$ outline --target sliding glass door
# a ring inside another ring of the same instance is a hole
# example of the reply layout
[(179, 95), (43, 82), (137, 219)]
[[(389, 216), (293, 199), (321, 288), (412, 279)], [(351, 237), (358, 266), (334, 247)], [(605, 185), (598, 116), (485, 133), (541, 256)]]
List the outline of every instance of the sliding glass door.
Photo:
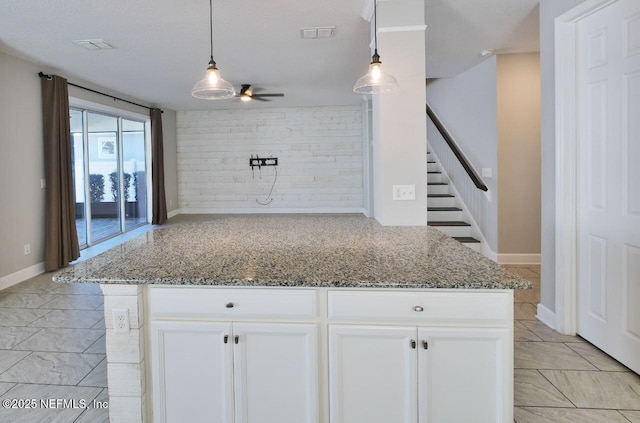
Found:
[(146, 122), (86, 110), (70, 109), (74, 168), (74, 184), (76, 192), (76, 223), (81, 246), (88, 246), (147, 223), (146, 156)]

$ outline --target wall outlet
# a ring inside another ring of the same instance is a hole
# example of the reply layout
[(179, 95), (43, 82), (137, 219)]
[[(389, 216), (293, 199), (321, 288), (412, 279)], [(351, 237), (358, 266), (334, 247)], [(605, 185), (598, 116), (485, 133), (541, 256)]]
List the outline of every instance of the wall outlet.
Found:
[(407, 201), (416, 199), (415, 190), (415, 185), (393, 185), (393, 201)]
[(130, 333), (129, 309), (113, 309), (112, 312), (114, 333)]
[(24, 255), (28, 255), (31, 254), (31, 249), (30, 244), (25, 244), (24, 247)]

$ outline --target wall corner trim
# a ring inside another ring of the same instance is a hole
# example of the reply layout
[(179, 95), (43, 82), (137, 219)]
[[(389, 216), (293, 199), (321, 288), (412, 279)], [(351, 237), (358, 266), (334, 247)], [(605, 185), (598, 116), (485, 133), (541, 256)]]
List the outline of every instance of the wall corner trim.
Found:
[(31, 266), (8, 275), (0, 277), (0, 290), (5, 289), (24, 281), (28, 279), (39, 275), (45, 272), (45, 265), (44, 261), (39, 263)]

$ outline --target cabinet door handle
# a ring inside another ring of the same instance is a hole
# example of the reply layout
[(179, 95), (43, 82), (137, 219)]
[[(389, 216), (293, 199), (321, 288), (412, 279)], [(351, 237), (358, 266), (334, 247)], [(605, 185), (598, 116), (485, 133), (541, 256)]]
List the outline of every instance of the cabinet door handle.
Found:
[(239, 343), (239, 336), (236, 335), (234, 338), (234, 343), (237, 344)]
[(419, 312), (425, 311), (423, 310), (425, 309), (421, 306), (417, 305), (413, 307), (414, 311)]
[(228, 335), (224, 335), (224, 343), (227, 344), (228, 342), (229, 335), (228, 337)]
[(234, 308), (234, 303), (232, 302), (230, 302), (226, 304), (226, 308)]
[(416, 349), (416, 347), (417, 345), (415, 340), (411, 340), (410, 343), (412, 349)]
[(425, 340), (423, 340), (422, 343), (423, 348), (426, 350), (428, 349), (428, 342)]

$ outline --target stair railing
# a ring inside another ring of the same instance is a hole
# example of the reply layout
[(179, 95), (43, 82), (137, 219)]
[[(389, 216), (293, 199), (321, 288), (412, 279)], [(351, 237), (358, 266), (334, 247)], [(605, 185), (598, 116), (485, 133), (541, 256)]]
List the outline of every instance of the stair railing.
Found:
[(440, 133), (445, 141), (452, 151), (474, 184), (478, 189), (487, 192), (488, 188), (481, 179), (470, 164), (457, 145), (450, 134), (428, 104), (426, 106), (426, 113)]

